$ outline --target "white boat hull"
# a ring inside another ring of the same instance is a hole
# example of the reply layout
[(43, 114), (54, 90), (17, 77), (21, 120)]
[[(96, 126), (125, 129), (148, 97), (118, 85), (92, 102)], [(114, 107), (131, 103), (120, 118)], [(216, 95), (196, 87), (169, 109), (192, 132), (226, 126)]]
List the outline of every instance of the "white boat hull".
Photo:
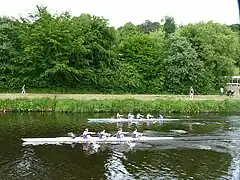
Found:
[(158, 122), (165, 121), (176, 121), (180, 119), (159, 119), (155, 118), (149, 119), (135, 119), (137, 118), (131, 119), (127, 119), (123, 118), (121, 119), (105, 118), (101, 118), (95, 119), (89, 118), (88, 121), (93, 122), (153, 122), (160, 121)]
[(99, 143), (103, 142), (105, 143), (109, 143), (128, 142), (132, 141), (145, 142), (154, 141), (171, 140), (175, 138), (173, 137), (150, 137), (142, 136), (138, 138), (127, 137), (121, 138), (112, 137), (108, 137), (103, 139), (99, 139), (98, 137), (89, 137), (88, 139), (84, 139), (81, 137), (77, 137), (73, 138), (69, 137), (65, 137), (47, 138), (21, 138), (24, 143), (27, 144), (62, 144), (81, 143), (88, 143), (86, 142)]

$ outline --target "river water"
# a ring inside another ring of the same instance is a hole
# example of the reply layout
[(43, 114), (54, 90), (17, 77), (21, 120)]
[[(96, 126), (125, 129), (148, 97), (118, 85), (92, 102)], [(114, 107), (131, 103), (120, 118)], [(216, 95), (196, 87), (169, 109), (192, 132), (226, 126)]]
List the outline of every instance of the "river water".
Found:
[[(98, 123), (89, 123), (86, 118), (107, 117), (111, 117), (113, 114), (56, 114), (46, 113), (16, 114), (6, 113), (0, 115), (0, 142), (1, 146), (0, 157), (0, 180), (30, 179), (29, 180), (61, 179), (72, 180), (70, 179), (82, 180), (94, 179), (98, 180), (105, 179), (182, 179), (233, 179), (240, 180), (240, 115), (206, 114), (188, 116), (180, 115), (172, 115), (167, 118), (179, 118), (182, 120), (169, 122), (131, 124), (129, 123), (120, 124)], [(22, 145), (21, 137), (47, 137), (66, 136), (68, 132), (80, 133), (86, 128), (96, 132), (104, 129), (108, 132), (114, 134), (118, 127), (122, 127), (124, 131), (130, 132), (136, 127), (147, 136), (172, 136), (176, 139), (157, 142), (136, 143), (134, 147), (131, 147), (127, 144), (115, 144), (113, 145), (105, 144), (96, 149), (89, 149), (81, 144), (43, 145)]]

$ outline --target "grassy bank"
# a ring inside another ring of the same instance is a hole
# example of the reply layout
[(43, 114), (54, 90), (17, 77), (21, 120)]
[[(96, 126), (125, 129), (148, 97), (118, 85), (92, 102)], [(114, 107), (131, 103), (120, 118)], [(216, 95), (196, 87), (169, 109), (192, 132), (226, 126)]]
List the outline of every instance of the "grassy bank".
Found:
[(25, 112), (46, 112), (48, 111), (57, 112), (115, 112), (127, 113), (128, 112), (145, 112), (178, 113), (190, 113), (213, 112), (240, 112), (240, 101), (235, 99), (215, 100), (204, 100), (170, 99), (160, 99), (150, 100), (128, 99), (121, 100), (121, 99), (87, 100), (68, 99), (46, 98), (38, 98), (29, 99), (24, 98), (20, 99), (0, 99), (0, 111)]

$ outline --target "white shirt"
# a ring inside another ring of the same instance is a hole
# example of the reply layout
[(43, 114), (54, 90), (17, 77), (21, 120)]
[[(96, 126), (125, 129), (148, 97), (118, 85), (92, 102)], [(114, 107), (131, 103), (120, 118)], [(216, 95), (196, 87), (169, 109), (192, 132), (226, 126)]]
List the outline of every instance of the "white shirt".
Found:
[(134, 114), (133, 116), (130, 112), (128, 115), (128, 119), (134, 118)]
[(121, 117), (119, 113), (117, 113), (117, 119), (119, 119)]
[(139, 119), (141, 118), (141, 115), (139, 114), (137, 114), (136, 118)]
[(153, 116), (149, 114), (147, 114), (146, 118), (148, 119)]
[(83, 135), (88, 135), (88, 131), (85, 130), (83, 133)]

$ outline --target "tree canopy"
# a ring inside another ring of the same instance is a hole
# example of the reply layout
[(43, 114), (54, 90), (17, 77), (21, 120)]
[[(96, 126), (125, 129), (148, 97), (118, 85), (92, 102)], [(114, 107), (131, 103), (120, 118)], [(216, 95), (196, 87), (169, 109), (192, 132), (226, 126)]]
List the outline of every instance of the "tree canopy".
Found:
[(165, 16), (163, 21), (157, 22), (146, 21), (136, 26), (130, 22), (117, 29), (109, 26), (108, 21), (104, 18), (88, 14), (82, 14), (78, 16), (73, 16), (68, 12), (52, 15), (45, 6), (37, 6), (36, 11), (27, 18), (14, 19), (7, 17), (0, 17), (0, 67), (2, 74), (0, 78), (0, 86), (3, 91), (20, 89), (24, 83), (29, 88), (38, 89), (42, 88), (59, 90), (60, 89), (90, 92), (127, 93), (171, 93), (186, 94), (190, 86), (196, 89), (196, 93), (207, 93), (217, 91), (222, 84), (226, 83), (226, 77), (239, 73), (240, 57), (240, 43), (240, 26), (236, 24), (229, 26), (212, 22), (201, 22), (178, 27), (173, 17)]

